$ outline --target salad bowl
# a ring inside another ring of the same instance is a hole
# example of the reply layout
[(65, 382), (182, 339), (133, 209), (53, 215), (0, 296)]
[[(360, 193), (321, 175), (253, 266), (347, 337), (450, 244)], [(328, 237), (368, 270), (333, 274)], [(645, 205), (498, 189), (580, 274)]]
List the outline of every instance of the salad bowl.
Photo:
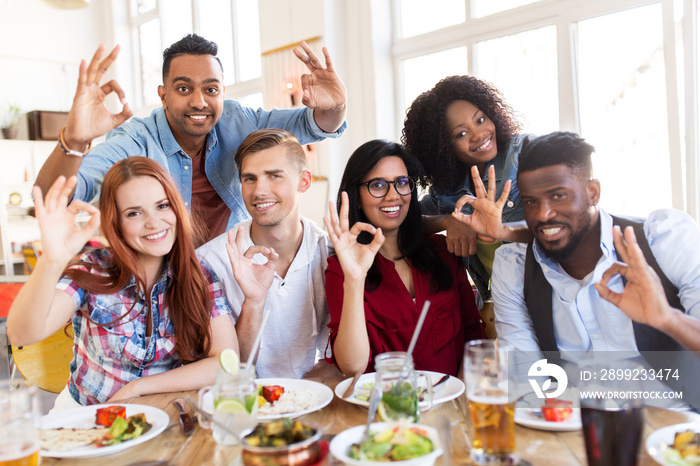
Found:
[[(429, 466), (433, 465), (435, 461), (443, 452), (440, 442), (437, 430), (429, 426), (417, 424), (408, 424), (407, 427), (414, 427), (422, 430), (426, 432), (433, 445), (433, 450), (425, 455), (420, 457), (401, 461), (395, 461), (388, 463), (354, 459), (349, 456), (351, 445), (359, 442), (365, 429), (364, 425), (354, 427), (346, 430), (340, 433), (333, 438), (330, 443), (330, 450), (332, 455), (338, 460), (347, 465), (369, 465), (388, 464), (400, 466)], [(370, 433), (372, 434), (394, 428), (398, 425), (394, 423), (373, 423), (370, 427)]]

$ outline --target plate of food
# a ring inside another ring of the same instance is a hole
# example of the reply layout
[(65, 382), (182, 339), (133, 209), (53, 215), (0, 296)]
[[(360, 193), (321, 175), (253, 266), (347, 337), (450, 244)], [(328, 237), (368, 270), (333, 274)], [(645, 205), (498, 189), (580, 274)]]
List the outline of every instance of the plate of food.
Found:
[(134, 404), (123, 405), (119, 404), (99, 404), (45, 415), (41, 419), (41, 456), (60, 458), (78, 458), (103, 456), (119, 452), (145, 442), (157, 436), (167, 428), (170, 422), (168, 414), (163, 410), (150, 406)]
[(434, 464), (436, 458), (443, 454), (437, 431), (431, 427), (417, 424), (399, 425), (387, 423), (373, 423), (370, 427), (370, 435), (367, 441), (359, 444), (365, 429), (364, 425), (352, 427), (336, 435), (331, 441), (329, 447), (333, 456), (340, 461), (348, 465), (391, 464), (406, 466), (428, 466)]
[(658, 463), (665, 466), (696, 466), (700, 465), (700, 422), (686, 423), (673, 425), (661, 428), (653, 432), (647, 437), (645, 445), (648, 453)]
[[(333, 398), (333, 392), (330, 388), (323, 384), (309, 380), (301, 379), (275, 378), (255, 379), (258, 386), (258, 420), (270, 420), (284, 418), (295, 418), (321, 409), (329, 404)], [(209, 414), (213, 413), (213, 395), (209, 392), (202, 397), (202, 409)]]
[[(336, 386), (335, 391), (336, 396), (348, 402), (366, 407), (368, 407), (368, 399), (374, 383), (375, 377), (375, 372), (362, 374), (355, 385), (353, 394), (345, 398), (342, 397), (352, 382), (352, 378), (345, 379)], [(460, 379), (450, 375), (447, 380), (441, 383), (433, 388), (433, 404), (437, 405), (456, 398), (464, 393), (465, 385)], [(446, 375), (438, 372), (424, 371), (429, 377), (432, 385), (437, 384)]]
[(580, 408), (574, 408), (571, 401), (547, 398), (542, 406), (538, 407), (517, 407), (516, 405), (514, 420), (517, 424), (539, 430), (556, 431), (574, 431), (581, 430), (582, 426), (580, 412)]

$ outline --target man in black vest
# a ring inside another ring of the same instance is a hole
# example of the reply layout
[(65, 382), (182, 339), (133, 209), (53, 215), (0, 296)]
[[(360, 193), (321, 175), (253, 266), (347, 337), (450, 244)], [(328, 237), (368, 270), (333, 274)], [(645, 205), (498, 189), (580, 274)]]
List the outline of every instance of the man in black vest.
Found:
[[(679, 380), (665, 380), (672, 388), (683, 391), (683, 400), (697, 408), (700, 404), (700, 388), (689, 381), (700, 373), (700, 360), (683, 348), (700, 351), (700, 230), (692, 218), (677, 210), (654, 211), (647, 219), (634, 221), (609, 215), (598, 206), (601, 190), (600, 182), (592, 177), (592, 146), (573, 133), (556, 132), (532, 140), (520, 155), (517, 181), (523, 203), (528, 230), (535, 239), (530, 244), (512, 243), (498, 249), (493, 265), (492, 285), (498, 338), (523, 351), (543, 351), (548, 356), (561, 354), (582, 355), (591, 351), (618, 351), (639, 352), (652, 367), (680, 369)], [(478, 199), (464, 199), (486, 214), (488, 208), (500, 208), (504, 201), (491, 192), (487, 196), (482, 185)], [(517, 231), (499, 224), (486, 230), (499, 239), (514, 240)], [(478, 218), (467, 219), (459, 214), (457, 218), (473, 225)]]

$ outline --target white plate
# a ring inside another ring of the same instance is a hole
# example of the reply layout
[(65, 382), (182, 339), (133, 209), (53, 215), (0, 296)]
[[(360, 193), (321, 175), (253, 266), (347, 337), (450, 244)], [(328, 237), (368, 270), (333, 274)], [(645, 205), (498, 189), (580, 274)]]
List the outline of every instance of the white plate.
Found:
[[(321, 409), (328, 405), (333, 399), (333, 391), (324, 384), (309, 380), (301, 379), (277, 378), (264, 378), (255, 380), (258, 386), (265, 385), (278, 385), (284, 387), (285, 391), (290, 390), (303, 390), (317, 394), (317, 403), (304, 410), (281, 414), (258, 415), (257, 419), (263, 421), (284, 418), (295, 418)], [(209, 414), (213, 414), (213, 396), (211, 392), (207, 392), (202, 399), (202, 409)]]
[(542, 417), (540, 408), (532, 408), (516, 407), (515, 412), (514, 420), (517, 424), (539, 430), (556, 431), (574, 431), (581, 430), (582, 426), (580, 413), (580, 409), (574, 408), (570, 418), (564, 421), (559, 422), (547, 421)]
[(664, 457), (665, 452), (673, 442), (675, 433), (684, 431), (689, 429), (700, 433), (700, 422), (695, 422), (693, 423), (686, 423), (673, 425), (658, 429), (650, 434), (646, 439), (645, 446), (650, 456), (658, 463), (664, 466), (673, 466), (671, 462), (666, 461)]
[(95, 427), (96, 410), (108, 406), (125, 406), (127, 417), (141, 413), (145, 414), (146, 419), (152, 426), (150, 430), (139, 437), (114, 445), (99, 448), (93, 445), (89, 445), (66, 451), (40, 450), (41, 456), (60, 458), (78, 458), (103, 456), (119, 452), (145, 442), (157, 436), (167, 428), (170, 422), (169, 415), (161, 409), (145, 405), (131, 404), (98, 404), (46, 415), (41, 418), (41, 429), (70, 428), (90, 428)]
[[(351, 459), (348, 454), (351, 445), (359, 441), (366, 426), (362, 425), (345, 430), (332, 438), (329, 447), (330, 451), (335, 458), (344, 463), (350, 465), (384, 465), (389, 463), (362, 461)], [(443, 452), (437, 430), (428, 426), (417, 424), (410, 425), (426, 431), (433, 444), (435, 449), (430, 453), (422, 457), (409, 460), (391, 462), (390, 465), (409, 466), (426, 466), (433, 465), (437, 457), (443, 454)], [(370, 428), (371, 432), (377, 432), (395, 426), (395, 424), (383, 423), (373, 423)]]
[[(438, 405), (458, 397), (465, 391), (465, 384), (458, 378), (450, 376), (450, 378), (435, 389), (433, 396), (433, 404)], [(348, 402), (367, 407), (369, 402), (355, 398), (354, 393), (346, 398), (342, 397), (352, 382), (352, 378), (348, 378), (336, 385), (335, 392), (336, 396)], [(367, 383), (373, 383), (375, 379), (375, 373), (365, 373), (360, 377), (355, 385), (356, 389)], [(429, 376), (432, 384), (438, 382), (445, 374), (429, 371), (422, 371)]]

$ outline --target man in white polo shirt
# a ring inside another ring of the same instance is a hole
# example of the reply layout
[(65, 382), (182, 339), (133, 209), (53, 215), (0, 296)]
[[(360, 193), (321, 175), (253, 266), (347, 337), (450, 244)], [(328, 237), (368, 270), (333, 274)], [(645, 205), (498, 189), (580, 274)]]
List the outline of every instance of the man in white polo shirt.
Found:
[(311, 220), (300, 216), (301, 195), (311, 186), (311, 172), (307, 169), (306, 158), (301, 146), (294, 135), (284, 130), (270, 128), (252, 132), (238, 148), (235, 159), (240, 175), (244, 203), (252, 219), (240, 223), (196, 250), (199, 259), (208, 264), (221, 280), (233, 313), (242, 361), (248, 359), (265, 314), (270, 313), (265, 326), (256, 365), (258, 377), (277, 377), (302, 378), (312, 370), (314, 375), (337, 370), (323, 360), (323, 356), (328, 339), (329, 314), (325, 297), (324, 272), (332, 246), (327, 235)]

